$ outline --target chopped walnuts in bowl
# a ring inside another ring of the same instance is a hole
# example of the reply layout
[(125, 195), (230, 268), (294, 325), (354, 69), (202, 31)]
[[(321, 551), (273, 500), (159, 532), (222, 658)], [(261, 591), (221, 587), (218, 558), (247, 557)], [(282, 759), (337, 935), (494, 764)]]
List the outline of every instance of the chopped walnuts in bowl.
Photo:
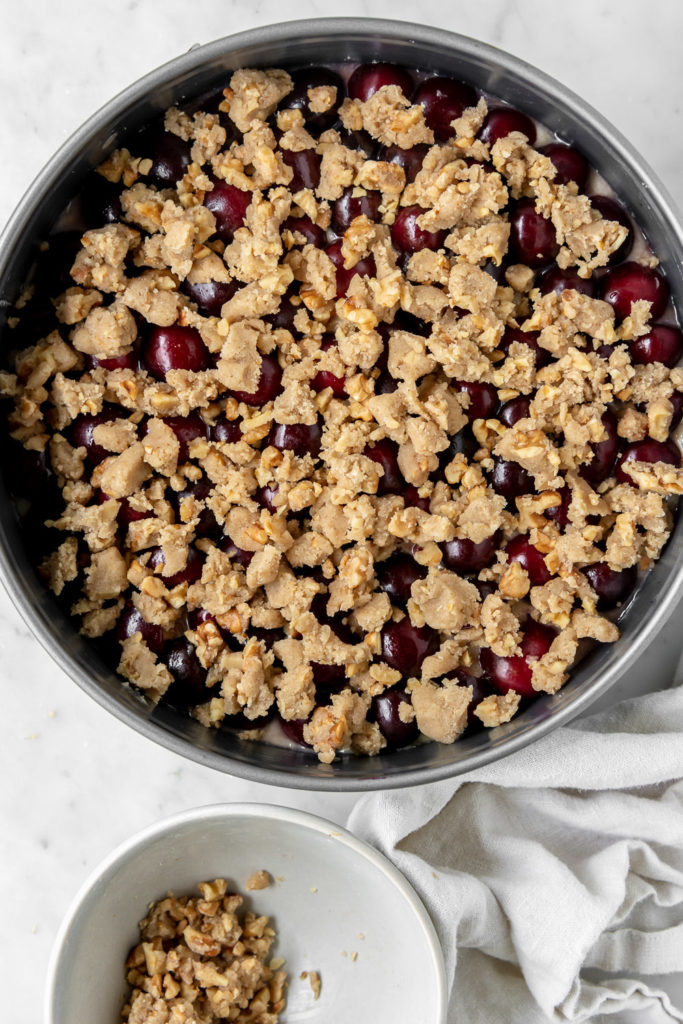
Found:
[(429, 739), (449, 744), (467, 731), (504, 724), (535, 695), (559, 691), (588, 641), (612, 642), (619, 634), (614, 615), (666, 544), (683, 476), (675, 432), (683, 407), (682, 342), (657, 260), (618, 200), (589, 192), (596, 178), (578, 149), (555, 140), (537, 144), (535, 121), (455, 80), (380, 63), (350, 67), (236, 71), (222, 92), (166, 114), (163, 130), (141, 132), (103, 162), (71, 212), (79, 227), (54, 237), (42, 272), (17, 305), (17, 338), (12, 365), (0, 378), (15, 443), (19, 499), (42, 497), (24, 516), (37, 532), (41, 575), (123, 676), (148, 698), (185, 709), (205, 726), (309, 746), (326, 763), (342, 750), (367, 755)]

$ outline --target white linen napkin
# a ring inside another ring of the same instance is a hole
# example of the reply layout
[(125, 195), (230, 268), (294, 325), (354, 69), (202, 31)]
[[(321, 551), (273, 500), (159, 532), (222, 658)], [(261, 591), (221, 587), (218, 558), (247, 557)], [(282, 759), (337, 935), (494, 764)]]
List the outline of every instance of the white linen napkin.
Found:
[(540, 1024), (584, 1021), (626, 1024), (669, 1024), (683, 1017), (663, 991), (634, 976), (683, 972), (683, 686), (630, 700), (565, 727), (507, 758), (453, 780), (412, 789), (373, 794), (358, 802), (349, 819), (349, 828), (384, 852), (414, 885), (431, 914), (442, 943), (451, 991), (448, 1024)]

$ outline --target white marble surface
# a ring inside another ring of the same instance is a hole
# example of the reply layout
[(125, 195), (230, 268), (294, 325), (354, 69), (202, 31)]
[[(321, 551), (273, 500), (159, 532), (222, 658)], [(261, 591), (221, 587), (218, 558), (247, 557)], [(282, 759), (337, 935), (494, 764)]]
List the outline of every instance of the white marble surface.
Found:
[[(159, 817), (190, 806), (225, 800), (250, 800), (290, 804), (343, 822), (354, 801), (350, 796), (306, 794), (242, 782), (187, 762), (134, 734), (90, 700), (51, 662), (2, 592), (0, 596), (0, 655), (3, 701), (3, 768), (0, 778), (1, 821), (0, 876), (5, 907), (0, 975), (3, 994), (2, 1019), (17, 1024), (34, 1024), (40, 1019), (43, 981), (49, 950), (60, 920), (75, 891), (93, 867), (118, 842)], [(342, 9), (327, 0), (302, 5), (286, 0), (258, 0), (248, 5), (197, 0), (191, 5), (174, 0), (163, 3), (118, 0), (11, 3), (5, 0), (0, 37), (0, 135), (4, 159), (0, 163), (0, 225), (4, 222), (29, 182), (55, 148), (99, 105), (140, 75), (196, 43), (254, 26), (297, 17), (369, 14), (411, 20), (417, 8), (404, 0), (346, 1)], [(541, 67), (575, 90), (612, 120), (648, 158), (679, 204), (683, 204), (683, 180), (677, 171), (683, 159), (683, 112), (680, 101), (680, 40), (683, 33), (683, 6), (676, 0), (660, 0), (645, 13), (640, 0), (624, 0), (617, 6), (602, 0), (573, 0), (570, 10), (538, 0), (490, 0), (486, 3), (454, 4), (439, 0), (422, 0), (418, 8), (424, 21), (491, 42)], [(680, 611), (619, 688), (624, 694), (645, 691), (667, 684), (679, 652), (683, 615)]]

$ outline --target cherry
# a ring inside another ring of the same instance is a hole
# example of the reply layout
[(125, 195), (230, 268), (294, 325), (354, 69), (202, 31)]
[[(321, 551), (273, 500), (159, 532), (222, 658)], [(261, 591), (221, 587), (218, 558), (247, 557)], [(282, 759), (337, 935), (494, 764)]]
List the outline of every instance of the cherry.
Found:
[(293, 303), (292, 300), (294, 293), (287, 293), (281, 300), (279, 309), (277, 313), (267, 315), (264, 319), (265, 322), (270, 324), (277, 329), (284, 329), (289, 331), (295, 336), (299, 335), (294, 325), (294, 320), (300, 306)]
[[(119, 509), (117, 515), (117, 522), (121, 528), (126, 529), (131, 522), (138, 521), (152, 517), (154, 513), (150, 510), (137, 510), (133, 508), (128, 498), (119, 499)], [(96, 494), (98, 504), (102, 504), (112, 499), (104, 492), (100, 490)]]
[(502, 657), (493, 653), (490, 648), (481, 649), (480, 656), (482, 667), (489, 676), (495, 688), (503, 694), (511, 690), (518, 692), (522, 697), (534, 697), (539, 694), (533, 687), (531, 681), (533, 661), (537, 660), (548, 651), (557, 632), (553, 627), (542, 624), (528, 617), (522, 629), (523, 635), (520, 645), (522, 654), (518, 656)]
[(406, 484), (398, 465), (398, 447), (395, 442), (385, 438), (366, 448), (363, 453), (381, 466), (384, 472), (378, 483), (377, 495), (400, 494), (404, 491)]
[(86, 448), (86, 456), (91, 465), (96, 465), (115, 454), (94, 441), (93, 434), (95, 427), (115, 420), (119, 418), (126, 418), (127, 411), (114, 405), (104, 405), (101, 411), (96, 414), (78, 416), (70, 426), (70, 439), (73, 446), (78, 447), (82, 446)]
[(143, 345), (141, 357), (145, 369), (157, 379), (163, 380), (169, 370), (185, 370), (197, 372), (208, 369), (210, 365), (210, 353), (204, 344), (198, 331), (194, 328), (175, 325), (168, 327), (155, 327), (151, 329)]
[(596, 292), (595, 278), (585, 279), (580, 277), (577, 272), (571, 269), (563, 270), (555, 266), (547, 269), (540, 274), (536, 285), (543, 295), (554, 291), (558, 294), (569, 288), (594, 299)]
[(477, 543), (469, 539), (463, 538), (456, 538), (441, 545), (444, 563), (448, 569), (458, 573), (468, 574), (478, 572), (491, 564), (499, 547), (501, 536), (500, 531), (496, 531), (489, 537)]
[(206, 687), (207, 672), (200, 663), (195, 647), (183, 636), (167, 644), (162, 658), (174, 680), (165, 695), (165, 700), (170, 704), (180, 709), (188, 709), (205, 702), (211, 697)]
[(512, 132), (521, 132), (527, 137), (529, 145), (533, 146), (536, 140), (536, 128), (534, 122), (526, 115), (510, 107), (490, 109), (479, 134), (481, 141), (491, 146), (499, 139), (507, 136)]
[(191, 151), (192, 143), (182, 139), (170, 132), (163, 132), (159, 137), (154, 147), (150, 175), (152, 181), (161, 187), (173, 187), (184, 175), (191, 162)]
[(163, 567), (165, 563), (163, 551), (161, 547), (152, 548), (147, 565), (153, 570), (159, 570), (156, 574), (160, 576), (165, 586), (169, 589), (173, 588), (184, 582), (190, 584), (195, 582), (201, 578), (205, 555), (195, 547), (189, 546), (187, 561), (185, 568), (170, 576), (163, 576)]
[(300, 719), (286, 720), (280, 717), (279, 722), (281, 728), (286, 737), (291, 741), (300, 746), (307, 747), (311, 747), (304, 739), (303, 733), (304, 727), (308, 722), (308, 719)]
[(515, 462), (507, 461), (495, 456), (490, 478), (493, 489), (510, 501), (519, 496), (535, 491), (534, 479), (522, 466)]
[(49, 484), (52, 476), (48, 463), (46, 452), (27, 449), (18, 442), (11, 440), (10, 444), (3, 454), (7, 457), (7, 468), (6, 477), (8, 485), (15, 495), (31, 500), (42, 499)]
[(622, 468), (624, 463), (632, 461), (651, 463), (662, 462), (677, 467), (681, 466), (681, 454), (677, 445), (673, 441), (659, 442), (647, 437), (645, 440), (627, 445), (617, 463), (616, 474), (618, 482), (630, 484), (636, 486), (635, 482)]
[(398, 389), (398, 381), (387, 371), (382, 371), (375, 381), (375, 394), (378, 395), (392, 393)]
[(240, 189), (221, 180), (215, 180), (213, 189), (205, 195), (204, 204), (214, 215), (216, 222), (216, 234), (227, 244), (232, 242), (236, 230), (243, 226), (245, 216), (252, 199), (252, 193)]
[(403, 149), (395, 145), (389, 146), (381, 150), (379, 159), (384, 162), (395, 163), (402, 167), (405, 173), (407, 183), (412, 183), (421, 169), (425, 157), (430, 147), (425, 144), (419, 144), (409, 149)]
[(320, 182), (321, 156), (311, 149), (301, 151), (281, 150), (283, 162), (293, 170), (293, 176), (288, 188), (294, 193), (304, 189), (316, 190)]
[[(429, 337), (432, 330), (432, 325), (416, 316), (401, 309), (399, 309), (396, 314), (393, 323), (393, 329), (402, 330), (417, 334), (424, 337)], [(389, 325), (380, 325), (377, 329), (380, 334), (382, 334), (382, 328)], [(387, 338), (390, 336), (391, 330), (387, 330)]]
[[(345, 377), (340, 377), (326, 370), (319, 370), (311, 381), (311, 386), (316, 392), (320, 392), (327, 388), (331, 388), (335, 397), (340, 398), (346, 397), (345, 382)], [(321, 350), (326, 351), (338, 345), (333, 336), (329, 335), (324, 338), (321, 344)]]
[(276, 358), (271, 355), (263, 355), (261, 359), (260, 379), (256, 391), (251, 393), (234, 390), (229, 393), (239, 401), (251, 406), (262, 406), (271, 401), (281, 392), (282, 388), (281, 384), (282, 372)]
[(622, 205), (605, 195), (593, 195), (589, 197), (592, 207), (601, 215), (604, 220), (615, 221), (627, 229), (628, 233), (624, 241), (610, 256), (607, 266), (610, 267), (624, 260), (630, 254), (634, 241), (634, 235), (632, 223)]
[(300, 234), (305, 238), (305, 244), (311, 244), (320, 249), (324, 248), (326, 240), (325, 232), (306, 216), (297, 217), (291, 216), (282, 224), (282, 230)]
[(669, 400), (670, 400), (673, 406), (673, 414), (670, 431), (673, 431), (678, 425), (680, 423), (683, 416), (683, 392), (679, 391), (674, 391)]
[[(179, 492), (172, 492), (172, 502), (178, 515), (181, 504), (185, 499), (190, 497), (202, 502), (208, 497), (214, 487), (212, 483), (208, 478), (204, 477)], [(221, 529), (212, 510), (205, 506), (199, 512), (197, 525), (195, 529), (196, 535), (201, 537), (220, 535)]]
[(278, 511), (278, 507), (275, 503), (275, 498), (279, 489), (277, 486), (267, 485), (258, 488), (254, 495), (255, 499), (259, 505), (274, 514)]
[(471, 423), (476, 419), (487, 419), (493, 416), (499, 405), (497, 390), (492, 384), (482, 382), (454, 381), (450, 382), (452, 389), (456, 392), (469, 395), (470, 399), (468, 407), (464, 411)]
[[(189, 459), (189, 445), (194, 439), (207, 437), (207, 426), (198, 412), (194, 411), (187, 416), (172, 416), (164, 417), (164, 423), (172, 429), (179, 442), (178, 464), (182, 464)], [(143, 429), (143, 437), (147, 431), (147, 424)]]
[(86, 357), (86, 362), (89, 369), (94, 369), (100, 367), (108, 371), (112, 371), (118, 369), (125, 369), (136, 370), (138, 367), (138, 358), (134, 350), (120, 356), (104, 359), (100, 359), (94, 356), (90, 355)]
[(477, 94), (470, 86), (448, 77), (435, 76), (424, 81), (419, 85), (414, 95), (414, 102), (423, 106), (425, 120), (438, 141), (445, 141), (455, 135), (451, 124), (453, 120), (460, 117), (466, 108), (476, 106)]
[(201, 311), (211, 316), (220, 317), (222, 306), (233, 297), (239, 286), (237, 281), (222, 282), (216, 281), (201, 282), (195, 283), (185, 280), (182, 287), (191, 300), (195, 302)]
[(326, 251), (336, 268), (337, 292), (337, 298), (345, 297), (354, 275), (375, 277), (376, 273), (376, 266), (372, 256), (366, 257), (359, 260), (354, 267), (348, 269), (344, 267), (344, 259), (341, 252), (341, 241), (337, 241), (328, 246)]
[(520, 396), (505, 403), (498, 412), (497, 418), (507, 427), (511, 427), (519, 420), (529, 416), (531, 402), (528, 397)]
[(411, 485), (407, 485), (405, 488), (403, 493), (404, 503), (406, 507), (417, 507), (428, 512), (430, 508), (430, 502), (428, 498), (420, 496), (417, 488)]
[[(337, 119), (337, 113), (345, 95), (344, 84), (340, 76), (327, 68), (321, 67), (309, 67), (292, 73), (293, 88), (290, 92), (280, 103), (280, 109), (297, 109), (301, 110), (306, 121), (306, 130), (316, 135), (332, 127)], [(337, 89), (335, 101), (329, 110), (322, 113), (313, 113), (310, 108), (308, 90), (323, 86), (331, 86)]]
[(365, 102), (381, 88), (385, 86), (398, 86), (406, 97), (410, 97), (413, 90), (413, 79), (407, 70), (397, 65), (381, 62), (358, 65), (350, 77), (348, 83), (348, 93), (351, 98)]
[(590, 446), (593, 453), (591, 461), (581, 466), (579, 473), (581, 477), (591, 483), (596, 484), (601, 482), (611, 475), (618, 449), (617, 421), (615, 415), (608, 409), (600, 418), (608, 437), (602, 442), (592, 442)]
[(411, 704), (410, 698), (403, 687), (397, 686), (387, 690), (373, 697), (371, 707), (373, 716), (376, 721), (389, 749), (396, 749), (415, 742), (419, 735), (419, 730), (416, 720), (405, 722), (400, 718), (400, 707), (404, 704)]
[(511, 229), (510, 246), (516, 260), (534, 269), (544, 266), (555, 258), (559, 250), (555, 229), (551, 220), (536, 212), (534, 199), (520, 199), (510, 219)]
[(404, 604), (411, 597), (411, 585), (418, 580), (426, 577), (427, 569), (419, 564), (412, 556), (404, 552), (397, 552), (384, 561), (380, 562), (376, 565), (376, 575), (381, 588), (388, 594), (393, 603)]
[(402, 673), (405, 678), (416, 676), (425, 658), (439, 648), (439, 634), (429, 626), (416, 627), (406, 615), (401, 621), (386, 623), (381, 632), (382, 657), (389, 665)]
[(242, 433), (239, 420), (229, 420), (224, 416), (216, 421), (209, 429), (209, 439), (213, 441), (232, 444), (242, 440)]
[(141, 633), (143, 639), (146, 644), (155, 654), (160, 655), (162, 651), (164, 640), (162, 627), (146, 622), (132, 602), (128, 602), (124, 608), (118, 621), (115, 632), (115, 637), (121, 644), (137, 632)]
[(221, 728), (229, 732), (237, 732), (257, 730), (263, 728), (267, 725), (274, 719), (276, 711), (274, 703), (269, 710), (264, 714), (252, 719), (248, 718), (244, 712), (239, 712), (235, 714), (225, 716), (221, 723)]
[(635, 364), (661, 363), (670, 368), (676, 367), (683, 354), (683, 334), (679, 328), (673, 325), (663, 324), (654, 324), (647, 335), (641, 336), (630, 343), (631, 362)]
[(95, 172), (90, 176), (81, 193), (81, 210), (87, 225), (92, 228), (99, 228), (106, 224), (121, 222), (123, 218), (123, 213), (120, 200), (120, 190), (118, 185), (109, 181), (100, 174)]
[(560, 504), (552, 507), (545, 510), (544, 516), (557, 524), (560, 529), (565, 529), (569, 521), (569, 509), (571, 502), (571, 491), (569, 487), (565, 485), (559, 492), (560, 496)]
[(584, 156), (573, 147), (559, 142), (555, 142), (542, 147), (540, 152), (551, 160), (556, 169), (555, 184), (567, 185), (571, 180), (577, 184), (579, 191), (583, 191), (590, 171), (590, 167)]
[(248, 551), (238, 548), (230, 538), (226, 536), (221, 539), (218, 543), (220, 550), (228, 555), (230, 559), (236, 562), (244, 568), (248, 567), (253, 557), (254, 552)]
[(547, 568), (542, 554), (530, 542), (528, 537), (520, 534), (509, 541), (505, 548), (509, 562), (518, 561), (527, 572), (532, 586), (542, 586), (551, 579), (551, 574)]
[(332, 205), (332, 226), (335, 231), (342, 236), (356, 217), (364, 215), (371, 221), (379, 220), (379, 211), (382, 200), (382, 193), (376, 190), (365, 191), (362, 195), (354, 196), (354, 187), (350, 185)]
[(462, 686), (472, 686), (472, 697), (467, 713), (467, 725), (461, 737), (469, 736), (484, 729), (483, 723), (474, 713), (475, 709), (484, 698), (495, 692), (490, 680), (484, 675), (474, 676), (462, 669), (457, 669), (443, 679), (455, 680)]
[(392, 240), (396, 248), (405, 253), (414, 253), (426, 248), (437, 251), (443, 244), (447, 233), (445, 230), (433, 231), (424, 230), (417, 224), (417, 220), (425, 211), (421, 206), (408, 206), (400, 210), (391, 228)]
[(273, 424), (267, 443), (281, 451), (290, 450), (299, 457), (309, 454), (316, 458), (320, 453), (322, 434), (322, 426), (319, 418), (315, 424)]
[(652, 303), (650, 315), (654, 321), (665, 311), (669, 297), (669, 288), (662, 274), (654, 269), (629, 261), (607, 271), (600, 281), (600, 297), (612, 305), (618, 320), (622, 320), (631, 313), (631, 304), (637, 300), (645, 300)]
[(637, 582), (637, 570), (635, 566), (620, 570), (612, 570), (606, 562), (598, 562), (591, 565), (585, 566), (582, 571), (598, 597), (598, 610), (607, 610), (617, 607), (628, 597), (635, 587)]

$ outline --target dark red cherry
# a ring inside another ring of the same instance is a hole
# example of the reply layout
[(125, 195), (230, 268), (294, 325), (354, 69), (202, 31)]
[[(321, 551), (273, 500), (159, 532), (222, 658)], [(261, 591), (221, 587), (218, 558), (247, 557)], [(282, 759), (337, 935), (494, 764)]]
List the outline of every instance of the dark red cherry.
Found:
[(242, 433), (240, 425), (241, 420), (229, 420), (224, 416), (216, 421), (209, 429), (209, 439), (213, 441), (231, 444), (236, 443), (242, 440)]
[(375, 382), (375, 394), (377, 395), (393, 393), (398, 387), (398, 381), (387, 371), (382, 371)]
[(320, 420), (313, 424), (274, 424), (268, 439), (268, 444), (282, 451), (290, 450), (299, 457), (309, 454), (316, 458), (320, 453), (322, 434), (322, 426)]
[[(320, 392), (327, 388), (331, 388), (335, 397), (342, 398), (346, 396), (345, 383), (345, 377), (340, 377), (326, 370), (319, 370), (311, 382), (311, 386), (316, 392)], [(326, 336), (321, 345), (322, 351), (328, 351), (330, 348), (338, 346), (333, 336)]]
[(435, 76), (424, 81), (416, 88), (413, 102), (422, 105), (426, 123), (433, 131), (437, 141), (444, 141), (455, 135), (451, 124), (453, 120), (460, 117), (466, 108), (476, 106), (478, 97), (475, 91), (468, 85), (448, 77)]
[[(179, 492), (173, 492), (172, 501), (177, 514), (179, 515), (181, 504), (187, 498), (193, 498), (200, 502), (204, 502), (213, 489), (213, 484), (208, 478), (204, 477)], [(221, 529), (212, 510), (205, 506), (199, 511), (197, 527), (195, 527), (196, 535), (201, 537), (216, 536), (220, 533)]]
[(338, 298), (344, 297), (347, 293), (353, 277), (357, 275), (374, 277), (376, 273), (376, 266), (372, 256), (360, 259), (353, 267), (348, 269), (344, 267), (344, 259), (341, 252), (342, 241), (337, 241), (328, 246), (325, 251), (336, 267), (337, 293)]
[(311, 747), (304, 739), (303, 730), (309, 719), (304, 719), (286, 720), (280, 717), (279, 722), (282, 731), (287, 738), (298, 745), (304, 747)]
[(164, 642), (163, 631), (161, 627), (147, 622), (141, 615), (135, 606), (130, 601), (125, 607), (118, 621), (115, 632), (116, 639), (121, 643), (138, 632), (142, 634), (142, 639), (155, 654), (160, 655), (162, 651)]
[(531, 544), (528, 537), (520, 534), (509, 541), (505, 548), (505, 552), (509, 562), (518, 561), (527, 572), (532, 586), (542, 586), (551, 579), (551, 574), (548, 570), (541, 552)]
[(197, 305), (201, 311), (211, 316), (220, 317), (222, 306), (232, 298), (240, 285), (237, 281), (224, 282), (214, 281), (193, 283), (185, 279), (182, 289)]
[(282, 230), (302, 235), (306, 241), (302, 244), (311, 244), (320, 249), (324, 248), (326, 240), (326, 235), (323, 229), (314, 224), (312, 220), (306, 216), (297, 217), (291, 216), (283, 223)]
[(364, 154), (367, 159), (375, 159), (378, 148), (378, 144), (366, 130), (349, 130), (344, 127), (338, 125), (336, 129), (340, 137), (340, 144), (349, 149), (355, 150)]
[(348, 80), (348, 93), (351, 98), (365, 102), (381, 88), (385, 86), (398, 86), (406, 97), (410, 97), (413, 90), (413, 79), (407, 70), (397, 65), (381, 62), (358, 65)]
[(221, 539), (218, 543), (220, 550), (225, 553), (234, 561), (244, 568), (248, 567), (253, 557), (254, 552), (248, 551), (238, 548), (230, 538), (226, 536)]
[(683, 391), (676, 391), (670, 396), (670, 400), (673, 406), (673, 414), (670, 431), (673, 431), (678, 425), (680, 423), (683, 416)]
[(556, 142), (542, 147), (540, 152), (549, 158), (555, 167), (557, 172), (554, 179), (555, 184), (567, 185), (571, 181), (576, 182), (579, 191), (583, 191), (587, 180), (590, 169), (587, 161), (579, 151), (572, 147), (562, 143)]
[(461, 574), (468, 574), (478, 572), (492, 563), (500, 543), (500, 531), (496, 531), (489, 537), (478, 543), (464, 538), (456, 538), (441, 545), (444, 563), (448, 569)]
[(532, 147), (536, 140), (536, 128), (534, 122), (526, 115), (510, 107), (490, 109), (479, 134), (479, 139), (491, 147), (498, 139), (503, 138), (513, 132), (521, 132), (526, 136), (529, 143)]
[(417, 507), (425, 511), (429, 511), (430, 507), (430, 503), (429, 499), (425, 497), (421, 497), (417, 489), (411, 485), (406, 485), (403, 492), (404, 503), (406, 507)]
[(623, 603), (635, 588), (637, 581), (637, 570), (635, 566), (620, 570), (612, 570), (606, 562), (598, 562), (581, 569), (598, 597), (597, 609), (602, 611), (612, 609)]
[(425, 157), (430, 147), (425, 144), (419, 144), (409, 149), (403, 149), (395, 145), (386, 147), (380, 151), (379, 159), (384, 162), (395, 163), (402, 167), (405, 173), (407, 183), (412, 183), (421, 169)]
[(240, 712), (232, 715), (226, 715), (222, 721), (220, 727), (229, 732), (234, 732), (251, 731), (264, 728), (267, 725), (274, 719), (277, 705), (273, 704), (266, 713), (255, 718), (248, 718), (244, 712)]
[(42, 452), (24, 448), (20, 443), (10, 439), (9, 445), (5, 440), (5, 449), (3, 453), (3, 464), (6, 468), (8, 486), (13, 494), (31, 500), (43, 498), (52, 476), (46, 452)]
[(205, 555), (195, 547), (189, 546), (187, 561), (185, 568), (170, 576), (163, 576), (163, 568), (165, 561), (162, 547), (152, 548), (147, 565), (159, 575), (166, 587), (170, 589), (184, 582), (190, 584), (195, 582), (201, 578)]
[(305, 189), (315, 190), (320, 182), (321, 156), (312, 149), (299, 151), (281, 150), (284, 163), (293, 170), (293, 177), (287, 188), (293, 193)]
[(673, 441), (659, 442), (647, 437), (645, 440), (627, 445), (617, 463), (616, 474), (618, 482), (630, 484), (636, 486), (635, 482), (623, 469), (624, 463), (634, 461), (650, 463), (662, 462), (677, 467), (681, 466), (681, 451)]
[(476, 579), (472, 580), (472, 583), (476, 586), (482, 601), (488, 596), (497, 593), (498, 587), (497, 583), (493, 581), (487, 581)]
[(490, 478), (491, 485), (495, 491), (503, 496), (511, 503), (515, 498), (524, 494), (533, 493), (535, 489), (534, 479), (522, 466), (515, 462), (507, 461), (495, 456)]
[(93, 173), (85, 184), (81, 193), (81, 208), (83, 216), (88, 228), (100, 228), (106, 224), (121, 222), (123, 215), (120, 199), (120, 188), (117, 184), (110, 182), (98, 173)]
[(632, 223), (622, 205), (607, 196), (599, 195), (589, 196), (592, 207), (601, 215), (604, 220), (615, 221), (627, 229), (628, 233), (624, 241), (610, 256), (607, 266), (611, 267), (626, 259), (632, 250), (634, 239), (634, 233)]
[(663, 324), (655, 324), (646, 335), (641, 336), (630, 343), (631, 361), (635, 364), (645, 364), (659, 362), (670, 368), (676, 367), (683, 354), (683, 334), (679, 328), (673, 325)]
[(332, 226), (335, 232), (341, 235), (345, 232), (356, 217), (363, 215), (373, 222), (380, 219), (379, 209), (382, 201), (382, 193), (376, 190), (369, 190), (360, 195), (354, 196), (355, 188), (350, 186), (343, 191), (341, 197), (332, 204)]
[(491, 679), (494, 686), (500, 693), (506, 693), (511, 690), (518, 692), (522, 697), (534, 697), (538, 695), (531, 682), (533, 662), (547, 653), (557, 632), (554, 628), (537, 622), (529, 617), (522, 628), (523, 636), (520, 644), (522, 655), (512, 657), (502, 657), (494, 654), (489, 647), (481, 650), (480, 657), (482, 667)]
[(295, 337), (299, 334), (294, 325), (294, 319), (300, 307), (300, 299), (297, 305), (292, 301), (294, 293), (286, 293), (281, 300), (278, 312), (264, 317), (265, 322), (270, 324), (277, 329), (284, 329), (290, 331)]
[[(429, 337), (432, 331), (432, 325), (416, 316), (401, 309), (399, 309), (396, 314), (393, 323), (393, 329), (402, 330), (417, 334), (424, 337)], [(383, 325), (378, 325), (377, 331), (381, 334)], [(391, 331), (390, 328), (387, 334), (387, 339), (390, 335)]]
[(543, 295), (554, 291), (558, 294), (567, 289), (573, 290), (594, 298), (596, 294), (595, 278), (583, 279), (574, 270), (570, 269), (563, 270), (556, 266), (547, 269), (539, 275), (536, 285)]
[(404, 688), (399, 686), (386, 690), (380, 694), (373, 697), (371, 706), (373, 715), (385, 740), (389, 749), (398, 749), (416, 741), (419, 735), (419, 731), (416, 720), (405, 722), (400, 718), (400, 709), (403, 704), (410, 705), (411, 701)]
[(168, 327), (155, 327), (151, 329), (143, 345), (141, 357), (144, 368), (157, 379), (163, 380), (169, 370), (185, 370), (197, 372), (208, 369), (210, 365), (210, 353), (204, 344), (198, 331), (191, 327), (183, 327), (175, 325)]
[[(172, 416), (164, 417), (164, 423), (173, 430), (179, 442), (179, 448), (178, 461), (180, 465), (189, 458), (189, 445), (194, 439), (207, 437), (207, 426), (197, 411), (186, 416)], [(146, 433), (146, 425), (143, 429), (143, 437)]]
[(602, 423), (607, 435), (604, 441), (591, 443), (590, 447), (593, 452), (593, 456), (590, 462), (581, 466), (579, 473), (582, 478), (593, 484), (598, 484), (611, 475), (618, 449), (617, 420), (613, 413), (608, 408), (601, 418)]
[(86, 357), (86, 363), (89, 369), (94, 369), (100, 367), (108, 371), (113, 371), (119, 369), (125, 369), (136, 370), (138, 367), (138, 357), (134, 350), (120, 356), (107, 359), (100, 359), (91, 355)]
[[(297, 109), (301, 110), (306, 121), (306, 129), (315, 136), (332, 127), (336, 120), (338, 109), (345, 96), (344, 82), (336, 73), (325, 67), (309, 67), (292, 73), (293, 88), (290, 92), (280, 103), (280, 109)], [(310, 108), (309, 89), (321, 87), (322, 86), (331, 86), (337, 89), (335, 101), (329, 110), (322, 113), (313, 113)]]
[(405, 552), (397, 552), (384, 561), (377, 563), (376, 572), (380, 587), (388, 594), (394, 604), (405, 604), (411, 595), (411, 587), (414, 582), (420, 579), (424, 579), (427, 574), (427, 569), (419, 564), (411, 555)]
[(523, 331), (518, 328), (506, 327), (499, 346), (507, 355), (512, 344), (516, 343), (525, 345), (533, 350), (535, 354), (535, 360), (537, 369), (547, 365), (551, 358), (550, 353), (546, 350), (541, 348), (538, 342), (540, 336), (540, 332), (532, 331)]
[(551, 220), (536, 212), (534, 199), (520, 199), (510, 219), (511, 226), (510, 245), (515, 259), (533, 269), (540, 268), (554, 260), (559, 250), (559, 245), (556, 239), (556, 232)]
[(114, 454), (114, 453), (94, 442), (93, 435), (94, 427), (122, 418), (127, 419), (127, 410), (113, 405), (105, 405), (98, 414), (78, 416), (70, 426), (70, 440), (74, 447), (85, 446), (87, 459), (92, 465), (96, 465)]
[(662, 274), (656, 270), (631, 261), (607, 270), (600, 282), (600, 297), (612, 305), (617, 319), (622, 320), (631, 313), (631, 304), (638, 300), (645, 300), (652, 303), (650, 315), (653, 320), (661, 316), (666, 308), (669, 297), (669, 288)]
[(275, 498), (279, 488), (276, 486), (267, 485), (258, 488), (254, 495), (255, 499), (259, 505), (274, 514), (278, 511), (278, 507), (275, 503)]
[(469, 395), (470, 400), (468, 406), (464, 411), (471, 423), (476, 419), (487, 419), (493, 416), (499, 405), (499, 401), (496, 388), (491, 384), (484, 382), (452, 381), (451, 386), (455, 392)]
[(383, 659), (406, 678), (414, 676), (418, 673), (425, 658), (439, 648), (439, 634), (429, 626), (416, 627), (406, 615), (400, 622), (388, 622), (381, 631), (381, 654)]
[[(127, 497), (119, 499), (119, 509), (117, 515), (117, 521), (120, 527), (126, 530), (130, 523), (144, 519), (153, 517), (154, 513), (150, 510), (136, 510), (131, 504)], [(100, 490), (97, 493), (97, 500), (98, 504), (102, 504), (112, 499), (104, 492)]]
[(437, 251), (443, 244), (447, 233), (445, 230), (435, 231), (424, 230), (418, 225), (417, 220), (425, 211), (421, 206), (408, 206), (400, 210), (391, 228), (392, 241), (397, 248), (405, 253), (414, 253), (426, 248)]
[(500, 409), (496, 417), (507, 427), (511, 427), (519, 420), (528, 417), (530, 410), (530, 398), (521, 396), (505, 403)]
[(211, 692), (206, 687), (207, 670), (201, 665), (194, 646), (184, 636), (168, 643), (161, 658), (174, 679), (165, 695), (164, 701), (180, 709), (188, 709), (210, 700)]
[(569, 509), (571, 502), (571, 491), (568, 486), (564, 486), (559, 492), (561, 501), (559, 505), (551, 507), (545, 510), (544, 516), (554, 522), (561, 530), (565, 529), (569, 521)]
[(282, 372), (276, 358), (271, 355), (262, 355), (261, 360), (261, 373), (259, 383), (255, 392), (251, 393), (240, 391), (230, 391), (231, 395), (239, 401), (251, 406), (262, 406), (276, 397), (282, 390), (281, 384)]
[(484, 675), (474, 676), (462, 669), (458, 669), (444, 678), (455, 680), (462, 686), (472, 686), (472, 697), (467, 713), (468, 724), (461, 737), (466, 737), (484, 729), (482, 721), (474, 714), (475, 709), (485, 697), (492, 695), (495, 691), (488, 677)]
[(384, 472), (379, 481), (377, 494), (381, 496), (389, 494), (401, 494), (405, 488), (406, 483), (398, 465), (398, 447), (395, 442), (385, 438), (366, 448), (363, 453), (381, 466)]
[(191, 162), (191, 151), (192, 143), (182, 139), (170, 132), (163, 132), (159, 137), (154, 147), (152, 158), (153, 163), (149, 178), (161, 188), (173, 187), (184, 175)]
[(221, 180), (215, 180), (213, 189), (205, 195), (204, 204), (214, 215), (216, 222), (216, 234), (227, 244), (232, 242), (236, 230), (243, 226), (246, 213), (252, 199), (252, 193), (240, 189)]

